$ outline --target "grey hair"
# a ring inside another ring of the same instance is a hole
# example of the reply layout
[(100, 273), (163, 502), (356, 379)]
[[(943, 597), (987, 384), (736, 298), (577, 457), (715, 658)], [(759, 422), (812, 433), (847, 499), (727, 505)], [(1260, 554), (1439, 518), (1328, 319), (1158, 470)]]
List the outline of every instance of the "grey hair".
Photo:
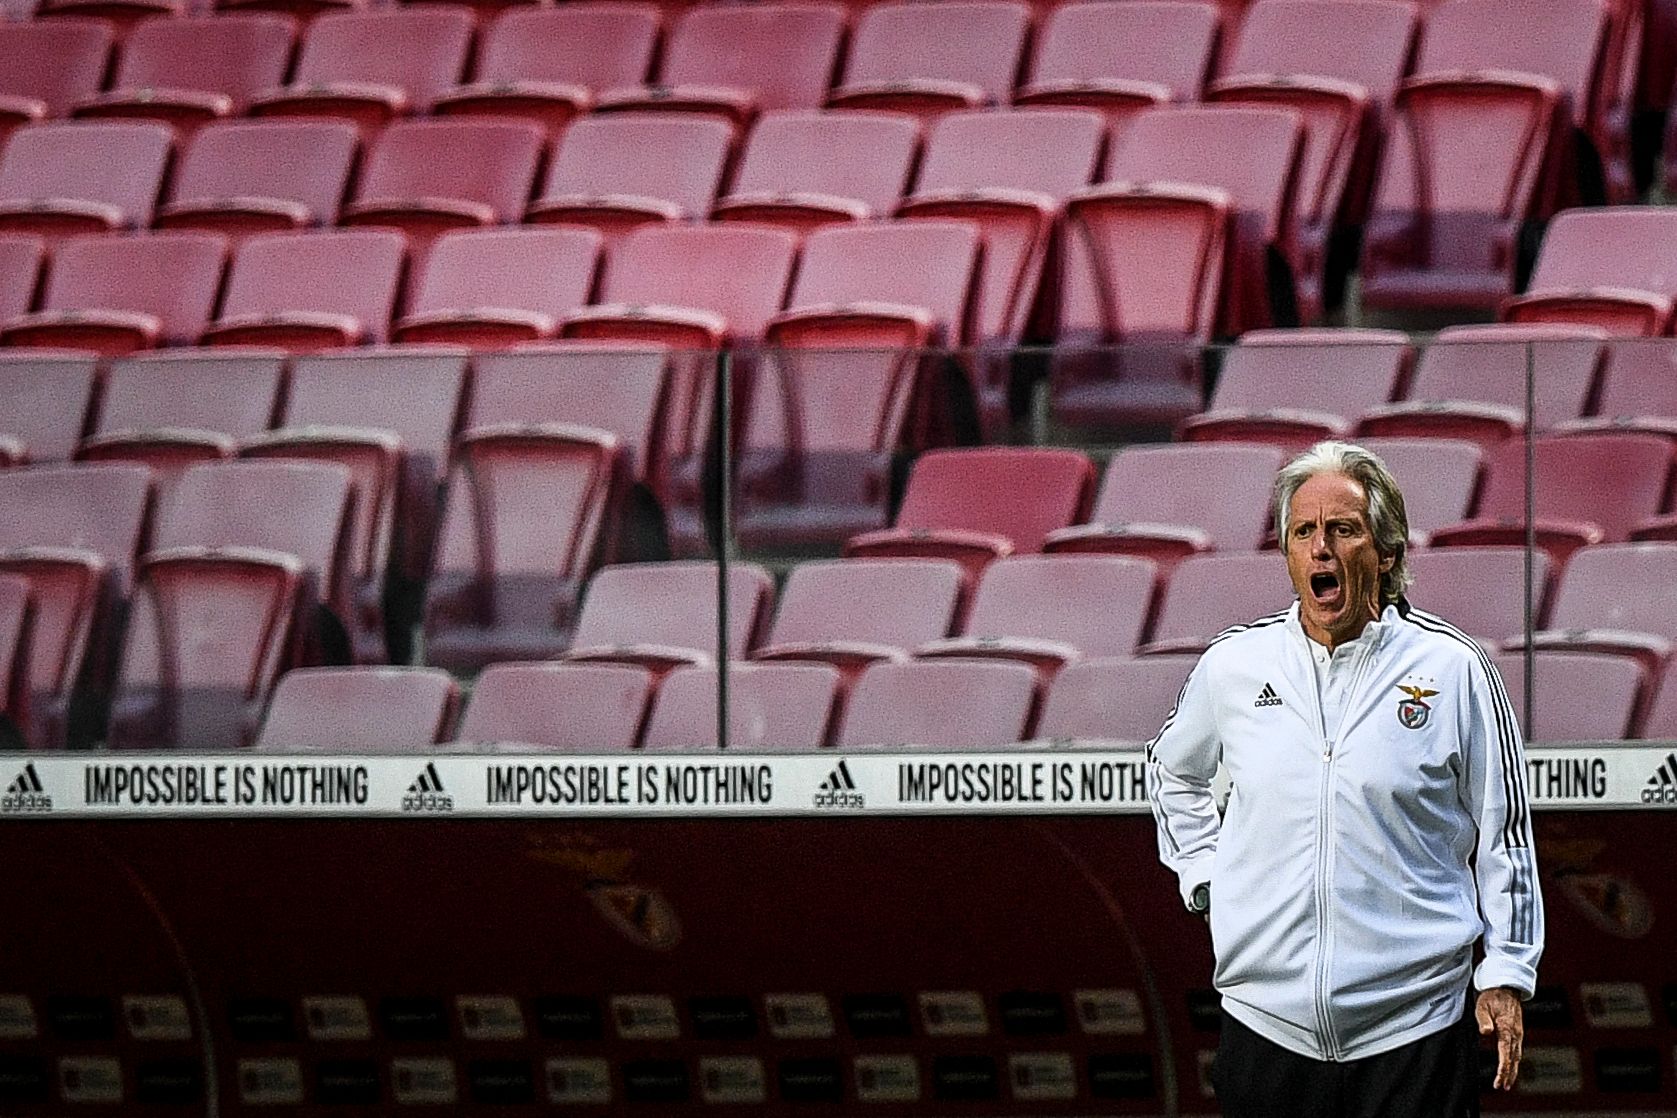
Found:
[(1331, 440), (1320, 442), (1285, 464), (1275, 479), (1274, 500), (1277, 532), (1284, 552), (1287, 544), (1286, 532), (1292, 497), (1308, 478), (1321, 474), (1340, 474), (1360, 484), (1366, 495), (1368, 520), (1379, 557), (1394, 559), (1391, 568), (1380, 575), (1381, 605), (1395, 603), (1414, 580), (1406, 561), (1409, 530), (1403, 495), (1388, 467), (1378, 456), (1358, 445)]

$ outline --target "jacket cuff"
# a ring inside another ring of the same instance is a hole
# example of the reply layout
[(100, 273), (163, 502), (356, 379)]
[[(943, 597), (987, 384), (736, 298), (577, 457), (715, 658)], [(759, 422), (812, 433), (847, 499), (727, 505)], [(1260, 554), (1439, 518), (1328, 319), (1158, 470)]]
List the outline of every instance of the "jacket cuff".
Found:
[(1212, 857), (1203, 857), (1178, 869), (1179, 891), (1184, 908), (1191, 910), (1191, 898), (1194, 891), (1202, 884), (1208, 885), (1212, 879), (1213, 861)]
[(1477, 967), (1474, 977), (1475, 990), (1482, 991), (1498, 987), (1505, 987), (1515, 990), (1523, 1001), (1533, 997), (1536, 984), (1536, 974), (1533, 968), (1512, 959), (1487, 956)]

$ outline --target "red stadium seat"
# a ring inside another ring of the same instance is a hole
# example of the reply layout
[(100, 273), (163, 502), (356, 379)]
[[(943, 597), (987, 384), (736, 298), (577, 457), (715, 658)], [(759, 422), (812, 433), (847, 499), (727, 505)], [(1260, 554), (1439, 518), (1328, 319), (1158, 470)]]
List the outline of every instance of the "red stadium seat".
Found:
[(1184, 653), (1201, 651), (1221, 632), (1232, 625), (1242, 625), (1285, 608), (1295, 599), (1282, 556), (1279, 552), (1191, 556), (1176, 567), (1159, 609), (1150, 642), (1141, 651), (1149, 653)]
[(9, 749), (23, 748), (30, 723), (30, 703), (31, 695), (29, 662), (33, 622), (33, 605), (30, 579), (19, 575), (0, 573), (0, 737)]
[[(839, 670), (822, 663), (734, 663), (728, 667), (729, 720), (728, 743), (730, 750), (751, 752), (812, 751), (827, 745), (841, 696)], [(718, 743), (718, 669), (713, 666), (692, 666), (675, 669), (662, 683), (644, 735), (643, 748), (652, 751), (714, 748)]]
[(1677, 643), (1677, 596), (1668, 592), (1677, 582), (1677, 545), (1665, 542), (1596, 545), (1580, 549), (1571, 558), (1562, 574), (1548, 621), (1548, 630), (1533, 637), (1535, 647), (1618, 655), (1635, 659), (1652, 674), (1662, 671)]
[(385, 341), (406, 254), (405, 237), (391, 229), (361, 229), (325, 232), (260, 234), (246, 239), (235, 252), (219, 319), (202, 335), (205, 345), (266, 345), (302, 352)]
[(0, 415), (0, 465), (61, 462), (71, 458), (85, 428), (98, 379), (98, 355), (82, 351), (0, 350), (0, 397), (6, 404)]
[(964, 577), (960, 565), (939, 559), (908, 559), (808, 561), (794, 566), (781, 593), (778, 612), (764, 644), (753, 656), (754, 660), (821, 661), (841, 669), (847, 682), (863, 667), (878, 660), (906, 660), (911, 649), (949, 635), (959, 615)]
[(195, 135), (175, 173), (168, 201), (159, 208), (153, 225), (161, 229), (191, 229), (221, 232), (237, 239), (260, 232), (283, 232), (336, 223), (357, 153), (357, 134), (353, 127), (340, 121), (232, 121), (208, 126)]
[(0, 235), (0, 322), (8, 321), (30, 311), (34, 305), (45, 257), (45, 241), (38, 236), (20, 235)]
[(842, 80), (827, 98), (828, 106), (851, 109), (882, 109), (914, 113), (928, 122), (951, 110), (1001, 104), (1008, 99), (1021, 68), (1031, 17), (1029, 6), (1010, 0), (950, 0), (946, 3), (925, 4), (902, 0), (887, 0), (871, 7), (858, 18)]
[(1413, 355), (1406, 335), (1395, 331), (1356, 329), (1255, 331), (1244, 336), (1227, 354), (1207, 411), (1184, 420), (1180, 436), (1187, 441), (1240, 441), (1275, 445), (1294, 453), (1322, 439), (1346, 437), (1356, 416), (1393, 399), (1406, 380)]
[(699, 113), (721, 117), (737, 128), (746, 124), (758, 111), (819, 108), (837, 62), (844, 32), (845, 12), (838, 4), (789, 2), (742, 5), (703, 5), (682, 13), (671, 29), (658, 81), (653, 85), (608, 90), (599, 97), (600, 110)]
[(1526, 294), (1507, 300), (1501, 313), (1506, 322), (1565, 322), (1599, 326), (1614, 335), (1657, 336), (1668, 332), (1677, 295), (1677, 270), (1671, 262), (1677, 255), (1677, 215), (1662, 207), (1620, 207), (1590, 210), (1569, 210), (1557, 216), (1549, 226)]
[(1667, 340), (1625, 338), (1612, 340), (1607, 343), (1608, 357), (1598, 393), (1594, 416), (1556, 424), (1557, 430), (1639, 430), (1677, 438), (1677, 346)]
[(706, 215), (721, 185), (732, 142), (732, 129), (721, 122), (698, 116), (625, 114), (585, 117), (572, 126), (560, 142), (539, 195), (527, 210), (527, 222), (589, 225), (605, 233), (612, 248), (630, 231), (642, 225), (671, 223)]
[(1643, 737), (1652, 740), (1677, 740), (1677, 660), (1668, 667), (1660, 683), (1648, 717), (1643, 726)]
[(630, 750), (637, 743), (653, 690), (654, 676), (645, 668), (620, 664), (504, 663), (489, 666), (476, 681), (455, 739), (462, 743), (504, 743), (572, 753), (605, 753)]
[(124, 604), (131, 589), (136, 557), (151, 506), (151, 487), (147, 470), (132, 466), (110, 465), (0, 472), (0, 571), (30, 580), (34, 612), (30, 668), (31, 722), (25, 733), (29, 744), (38, 748), (87, 743), (99, 730), (83, 722), (101, 706), (108, 688)]
[(897, 113), (846, 113), (788, 111), (765, 114), (752, 129), (730, 192), (713, 207), (713, 219), (776, 225), (802, 234), (826, 224), (856, 221), (890, 214), (906, 189), (919, 154), (920, 126), (913, 118)]
[(623, 456), (615, 437), (608, 432), (566, 424), (509, 424), (471, 428), (460, 435), (425, 601), (424, 624), (427, 662), (457, 670), (472, 670), (494, 660), (550, 658), (567, 648), (582, 582), (598, 559), (603, 542), (611, 538), (619, 503)]
[(1259, 445), (1177, 445), (1127, 446), (1112, 457), (1087, 524), (1079, 524), (1048, 533), (1045, 550), (1055, 553), (1129, 554), (1153, 559), (1165, 575), (1182, 559), (1199, 552), (1256, 550), (1264, 544), (1272, 480), (1286, 458), (1279, 448)]
[(173, 147), (173, 133), (165, 126), (150, 122), (50, 122), (21, 128), (12, 134), (0, 156), (0, 232), (37, 233), (54, 240), (82, 233), (101, 233), (148, 225)]
[(201, 333), (214, 311), (227, 259), (227, 242), (219, 235), (194, 232), (161, 232), (128, 236), (85, 236), (65, 240), (57, 249), (39, 311), (11, 319), (0, 326), (0, 343), (15, 346), (81, 349), (109, 356), (157, 346), (189, 344)]
[(852, 691), (836, 744), (839, 749), (870, 747), (969, 750), (1003, 749), (1028, 737), (1036, 683), (1035, 672), (1027, 665), (1002, 661), (985, 662), (951, 659), (876, 663), (863, 672)]
[(110, 26), (99, 19), (65, 18), (27, 22), (10, 22), (0, 25), (0, 147), (15, 127), (65, 115), (76, 102), (99, 91), (108, 66), (113, 36)]
[[(639, 663), (661, 674), (681, 665), (713, 663), (719, 650), (717, 565), (703, 561), (627, 564), (604, 567), (594, 575), (582, 606), (568, 660)], [(765, 569), (753, 563), (733, 563), (729, 568), (727, 631), (730, 658), (746, 656), (758, 643), (772, 609), (773, 583)]]
[(557, 6), (529, 5), (506, 10), (483, 30), (473, 81), (435, 97), (431, 107), (438, 115), (483, 115), (520, 118), (537, 122), (556, 138), (578, 115), (587, 111), (600, 91), (640, 83), (647, 77), (658, 39), (661, 16), (654, 5), (622, 3), (574, 3)]
[(466, 345), (480, 351), (552, 337), (565, 316), (589, 301), (599, 269), (603, 239), (595, 230), (558, 228), (523, 228), (447, 233), (436, 240), (421, 270), (408, 314), (398, 322), (392, 335), (397, 342), (430, 342)]
[(127, 37), (111, 90), (80, 99), (73, 110), (74, 116), (155, 120), (173, 127), (184, 136), (215, 120), (244, 113), (253, 95), (282, 83), (291, 59), (296, 33), (295, 23), (284, 16), (254, 13), (149, 20), (136, 27)]
[(1072, 664), (1054, 678), (1037, 731), (1037, 737), (1055, 742), (1141, 745), (1157, 734), (1175, 705), (1176, 698), (1197, 661), (1195, 657), (1158, 655), (1138, 658), (1094, 658)]
[(158, 17), (178, 18), (186, 14), (187, 0), (39, 0), (36, 9), (37, 16), (63, 16), (97, 18), (108, 22), (117, 36), (119, 44), (141, 23), (153, 21)]
[(1104, 113), (1117, 139), (1136, 112), (1154, 105), (1197, 101), (1212, 66), (1219, 27), (1218, 12), (1208, 4), (1178, 0), (1082, 0), (1054, 7), (1040, 33), (1029, 78), (1012, 98), (1016, 105), (1094, 108)]
[(846, 557), (913, 557), (949, 559), (960, 563), (974, 581), (992, 561), (1010, 555), (1039, 553), (1050, 534), (1082, 520), (1088, 513), (1096, 475), (1088, 458), (1080, 452), (1059, 449), (990, 447), (935, 450), (923, 454), (913, 465), (894, 527), (853, 537), (845, 544)]
[(1499, 653), (1493, 658), (1512, 707), (1528, 742), (1539, 744), (1610, 741), (1639, 737), (1647, 674), (1634, 660), (1554, 649), (1534, 651), (1534, 686), (1530, 694), (1532, 707), (1530, 724), (1526, 717), (1525, 653), (1514, 652)]
[(370, 11), (331, 11), (313, 20), (304, 36), (290, 83), (254, 96), (250, 111), (255, 116), (325, 117), (350, 120), (369, 138), (395, 117), (427, 111), (433, 99), (459, 83), (466, 65), (475, 21), (470, 9), (448, 4), (427, 4)]
[(459, 689), (447, 672), (425, 668), (302, 668), (285, 673), (275, 689), (255, 746), (269, 751), (326, 746), (337, 752), (364, 751), (376, 752), (399, 751), (427, 752), (446, 738), (459, 704)]
[[(1451, 547), (1410, 550), (1406, 560), (1416, 580), (1407, 597), (1420, 608), (1439, 616), (1479, 641), (1493, 644), (1524, 632), (1528, 602), (1525, 585), (1526, 551), (1522, 545)], [(1529, 601), (1534, 629), (1542, 629), (1552, 564), (1547, 553), (1539, 549), (1532, 551), (1532, 593)]]
[(1478, 443), (1457, 439), (1389, 437), (1358, 438), (1356, 443), (1383, 459), (1404, 493), (1412, 544), (1424, 545), (1437, 530), (1465, 519), (1474, 507), (1479, 492), (1484, 452)]

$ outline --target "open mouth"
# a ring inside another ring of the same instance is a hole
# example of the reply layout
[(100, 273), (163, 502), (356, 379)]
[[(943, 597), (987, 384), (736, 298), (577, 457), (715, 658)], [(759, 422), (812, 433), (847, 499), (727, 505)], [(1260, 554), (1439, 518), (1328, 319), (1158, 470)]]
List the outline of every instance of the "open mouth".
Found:
[(1313, 595), (1317, 601), (1322, 602), (1328, 601), (1337, 597), (1341, 586), (1339, 576), (1331, 572), (1320, 572), (1310, 576), (1310, 587)]

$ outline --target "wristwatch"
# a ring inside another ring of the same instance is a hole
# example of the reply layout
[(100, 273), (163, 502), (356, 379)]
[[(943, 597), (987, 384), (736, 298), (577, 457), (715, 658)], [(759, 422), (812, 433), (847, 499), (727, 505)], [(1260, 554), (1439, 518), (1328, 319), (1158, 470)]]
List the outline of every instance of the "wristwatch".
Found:
[(1209, 883), (1201, 883), (1192, 890), (1187, 902), (1188, 911), (1201, 915), (1208, 913), (1210, 906), (1210, 888)]

